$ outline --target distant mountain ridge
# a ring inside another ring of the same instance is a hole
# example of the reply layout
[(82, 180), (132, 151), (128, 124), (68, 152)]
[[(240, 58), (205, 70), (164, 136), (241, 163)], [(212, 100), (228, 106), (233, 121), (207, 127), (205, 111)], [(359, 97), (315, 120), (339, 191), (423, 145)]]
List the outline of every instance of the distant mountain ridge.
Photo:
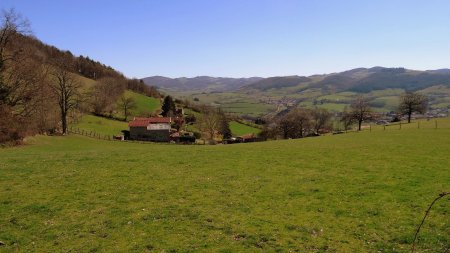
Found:
[[(266, 91), (268, 86), (274, 89), (280, 89), (298, 86), (298, 92), (311, 88), (320, 89), (326, 93), (344, 91), (350, 91), (363, 93), (375, 90), (392, 89), (398, 88), (412, 91), (438, 85), (450, 86), (450, 69), (445, 69), (422, 71), (410, 70), (403, 68), (394, 68), (374, 67), (372, 68), (359, 68), (337, 73), (322, 75), (318, 75), (307, 77), (297, 77), (298, 83), (296, 84), (292, 83), (292, 77), (281, 77), (269, 84), (270, 78), (259, 81), (242, 88), (244, 90), (255, 89), (261, 91)], [(304, 81), (309, 77), (310, 81)]]
[(192, 78), (170, 78), (159, 76), (148, 77), (143, 79), (146, 84), (166, 89), (181, 91), (187, 91), (200, 90), (205, 92), (248, 91), (254, 90), (266, 92), (272, 90), (289, 89), (290, 93), (298, 87), (296, 91), (300, 92), (309, 88), (321, 89), (325, 92), (337, 92), (342, 91), (365, 92), (393, 88), (398, 88), (408, 90), (417, 90), (437, 85), (450, 86), (450, 69), (442, 69), (421, 71), (397, 68), (373, 67), (371, 68), (358, 68), (341, 72), (321, 75), (303, 76), (286, 76), (263, 78), (259, 77), (245, 78), (234, 78), (218, 77), (200, 76)]
[(264, 79), (260, 77), (242, 78), (212, 77), (208, 76), (201, 76), (190, 78), (183, 77), (179, 78), (171, 78), (160, 76), (153, 76), (151, 77), (143, 78), (143, 81), (148, 85), (155, 86), (160, 88), (177, 90), (180, 91), (184, 91), (199, 90), (207, 92), (215, 92), (232, 91), (261, 80)]

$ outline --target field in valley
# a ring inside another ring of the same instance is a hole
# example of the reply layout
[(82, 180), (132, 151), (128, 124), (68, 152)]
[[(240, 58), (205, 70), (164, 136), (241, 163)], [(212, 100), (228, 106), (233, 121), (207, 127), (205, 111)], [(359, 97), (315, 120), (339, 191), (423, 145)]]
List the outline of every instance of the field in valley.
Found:
[(239, 122), (233, 121), (232, 121), (228, 124), (230, 125), (230, 129), (234, 137), (235, 136), (240, 136), (248, 134), (257, 134), (261, 132), (261, 129), (256, 128), (251, 126), (246, 125)]
[[(345, 91), (334, 93), (330, 93), (324, 92), (317, 88), (301, 91), (297, 90), (302, 86), (298, 86), (283, 88), (275, 88), (262, 91), (254, 90), (250, 91), (218, 92), (187, 92), (168, 90), (163, 91), (176, 97), (194, 102), (194, 99), (201, 103), (221, 107), (225, 112), (236, 115), (249, 115), (254, 117), (258, 117), (277, 112), (286, 108), (287, 104), (286, 100), (293, 104), (298, 104), (303, 107), (312, 108), (317, 107), (326, 109), (333, 112), (342, 112), (346, 106), (348, 107), (356, 97), (362, 94), (367, 98), (373, 110), (377, 112), (384, 112), (397, 111), (400, 96), (406, 91), (402, 89), (393, 89), (389, 88), (380, 90), (375, 90), (365, 93), (360, 93)], [(429, 104), (430, 108), (450, 108), (450, 88), (442, 85), (437, 85), (417, 91), (427, 96), (430, 100)]]
[[(409, 252), (414, 232), (430, 202), (441, 192), (450, 190), (450, 119), (438, 121), (441, 128), (433, 129), (433, 121), (421, 124), (422, 128), (417, 130), (417, 124), (404, 125), (402, 130), (375, 128), (369, 131), (303, 139), (244, 144), (207, 146), (195, 145), (143, 144), (104, 141), (78, 136), (29, 138), (28, 145), (15, 148), (0, 149), (0, 240), (4, 245), (0, 246), (1, 252), (199, 252), (341, 252)], [(419, 251), (442, 252), (449, 244), (450, 206), (447, 198), (436, 203), (420, 234)]]

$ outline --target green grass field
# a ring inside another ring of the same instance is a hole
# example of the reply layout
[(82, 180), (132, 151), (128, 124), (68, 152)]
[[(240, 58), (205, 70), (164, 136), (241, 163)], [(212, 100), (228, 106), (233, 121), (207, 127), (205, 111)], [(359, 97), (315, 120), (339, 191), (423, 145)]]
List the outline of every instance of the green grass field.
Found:
[[(230, 113), (237, 115), (242, 115), (246, 114), (248, 115), (257, 116), (264, 115), (277, 109), (274, 105), (260, 102), (260, 96), (256, 95), (251, 96), (251, 95), (234, 92), (217, 92), (209, 93), (175, 92), (171, 91), (170, 93), (175, 97), (182, 99), (187, 99), (194, 103), (215, 106), (222, 108), (225, 112)], [(198, 99), (198, 102), (194, 102), (194, 99)]]
[[(202, 146), (192, 145), (142, 144), (102, 141), (78, 136), (29, 138), (29, 145), (15, 148), (0, 149), (0, 240), (5, 244), (0, 247), (1, 252), (286, 252), (408, 252), (416, 228), (430, 202), (441, 192), (450, 190), (450, 129), (419, 129), (411, 127), (398, 131), (374, 131), (292, 140), (230, 145)], [(422, 230), (417, 252), (442, 252), (449, 243), (450, 208), (448, 198), (436, 203)]]
[(104, 135), (114, 135), (121, 134), (121, 130), (128, 130), (128, 123), (126, 122), (115, 120), (105, 118), (87, 114), (82, 116), (76, 124), (71, 124), (72, 128), (91, 132), (90, 131), (98, 133)]
[(247, 134), (251, 134), (252, 133), (257, 134), (262, 131), (261, 130), (257, 128), (246, 125), (235, 121), (232, 121), (228, 124), (230, 125), (230, 129), (233, 135), (235, 136), (239, 136)]
[(246, 114), (256, 116), (264, 115), (270, 112), (275, 110), (275, 106), (263, 103), (259, 103), (255, 102), (256, 103), (244, 102), (236, 102), (234, 103), (225, 103), (221, 105), (221, 108), (226, 112), (235, 114), (240, 115)]
[(127, 90), (126, 95), (133, 97), (136, 103), (136, 109), (132, 110), (133, 111), (133, 115), (137, 115), (137, 116), (141, 115), (145, 115), (145, 114), (150, 112), (154, 112), (160, 109), (161, 105), (160, 104), (160, 100), (152, 97), (150, 97)]
[[(160, 109), (161, 105), (160, 104), (160, 100), (155, 98), (146, 96), (129, 90), (125, 90), (125, 95), (134, 99), (136, 105), (135, 109), (131, 110), (131, 115), (128, 120), (131, 120), (133, 116), (148, 116), (149, 113), (151, 113), (155, 112)], [(119, 110), (117, 114), (113, 116), (119, 118), (124, 118), (123, 111)]]

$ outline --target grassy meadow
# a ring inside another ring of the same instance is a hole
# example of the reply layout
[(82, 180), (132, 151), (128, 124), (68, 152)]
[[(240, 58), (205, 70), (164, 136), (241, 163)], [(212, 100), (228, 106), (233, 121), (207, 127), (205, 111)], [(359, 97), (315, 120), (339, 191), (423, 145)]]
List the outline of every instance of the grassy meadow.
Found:
[(128, 89), (125, 93), (126, 96), (129, 96), (133, 98), (135, 102), (136, 106), (136, 108), (132, 110), (132, 115), (140, 116), (144, 116), (149, 113), (154, 112), (160, 109), (161, 105), (160, 104), (160, 100), (156, 98), (146, 96), (129, 90)]
[[(0, 232), (0, 252), (290, 252), (408, 252), (415, 230), (430, 202), (441, 192), (450, 190), (450, 129), (419, 129), (413, 127), (395, 131), (371, 131), (302, 139), (231, 145), (204, 146), (200, 145), (138, 144), (97, 140), (79, 136), (30, 138), (26, 146), (0, 149)], [(421, 232), (418, 250), (422, 252), (442, 252), (449, 243), (450, 208), (448, 198), (436, 203)]]
[[(128, 116), (128, 120), (132, 120), (133, 115), (134, 116), (138, 116), (145, 117), (160, 110), (161, 104), (160, 105), (160, 100), (156, 98), (146, 96), (142, 94), (137, 93), (130, 90), (126, 90), (124, 94), (125, 96), (133, 98), (133, 99), (135, 103), (135, 108), (133, 108), (130, 112), (130, 116)], [(117, 111), (113, 116), (116, 118), (120, 119), (124, 119), (124, 112), (122, 111), (120, 107), (119, 107)]]
[(127, 122), (110, 119), (89, 114), (85, 114), (79, 118), (78, 122), (71, 124), (72, 128), (90, 132), (94, 132), (103, 135), (115, 135), (122, 134), (121, 131), (124, 130), (128, 130), (128, 124)]
[(258, 134), (262, 130), (251, 126), (246, 125), (239, 122), (233, 121), (232, 120), (229, 124), (231, 132), (232, 132), (233, 136), (241, 136), (247, 134), (253, 134), (251, 133)]

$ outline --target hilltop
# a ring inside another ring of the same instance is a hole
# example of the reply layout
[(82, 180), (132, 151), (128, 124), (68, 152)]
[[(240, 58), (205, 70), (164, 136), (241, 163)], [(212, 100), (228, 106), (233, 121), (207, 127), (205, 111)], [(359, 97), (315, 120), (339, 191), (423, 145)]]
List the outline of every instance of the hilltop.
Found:
[(272, 89), (280, 89), (292, 87), (298, 87), (297, 92), (311, 88), (319, 88), (325, 91), (332, 91), (337, 92), (344, 91), (369, 92), (374, 90), (391, 89), (401, 88), (407, 90), (416, 90), (438, 85), (450, 86), (450, 69), (443, 69), (422, 71), (399, 68), (371, 67), (373, 68), (359, 68), (337, 73), (307, 76), (283, 76), (264, 78), (259, 77), (245, 78), (234, 78), (202, 76), (191, 78), (184, 77), (178, 78), (171, 78), (160, 76), (147, 77), (143, 79), (146, 84), (165, 89), (170, 89), (176, 91), (188, 91), (203, 90), (208, 92), (215, 91), (225, 91), (248, 90), (253, 89), (261, 91), (266, 91)]
[(155, 76), (151, 77), (147, 77), (142, 79), (145, 83), (151, 86), (155, 86), (160, 88), (169, 89), (180, 91), (191, 91), (196, 90), (208, 92), (226, 91), (235, 90), (255, 82), (264, 79), (259, 77), (243, 78), (231, 78), (219, 77), (201, 76), (190, 78), (183, 77), (179, 78), (171, 78), (160, 76)]

